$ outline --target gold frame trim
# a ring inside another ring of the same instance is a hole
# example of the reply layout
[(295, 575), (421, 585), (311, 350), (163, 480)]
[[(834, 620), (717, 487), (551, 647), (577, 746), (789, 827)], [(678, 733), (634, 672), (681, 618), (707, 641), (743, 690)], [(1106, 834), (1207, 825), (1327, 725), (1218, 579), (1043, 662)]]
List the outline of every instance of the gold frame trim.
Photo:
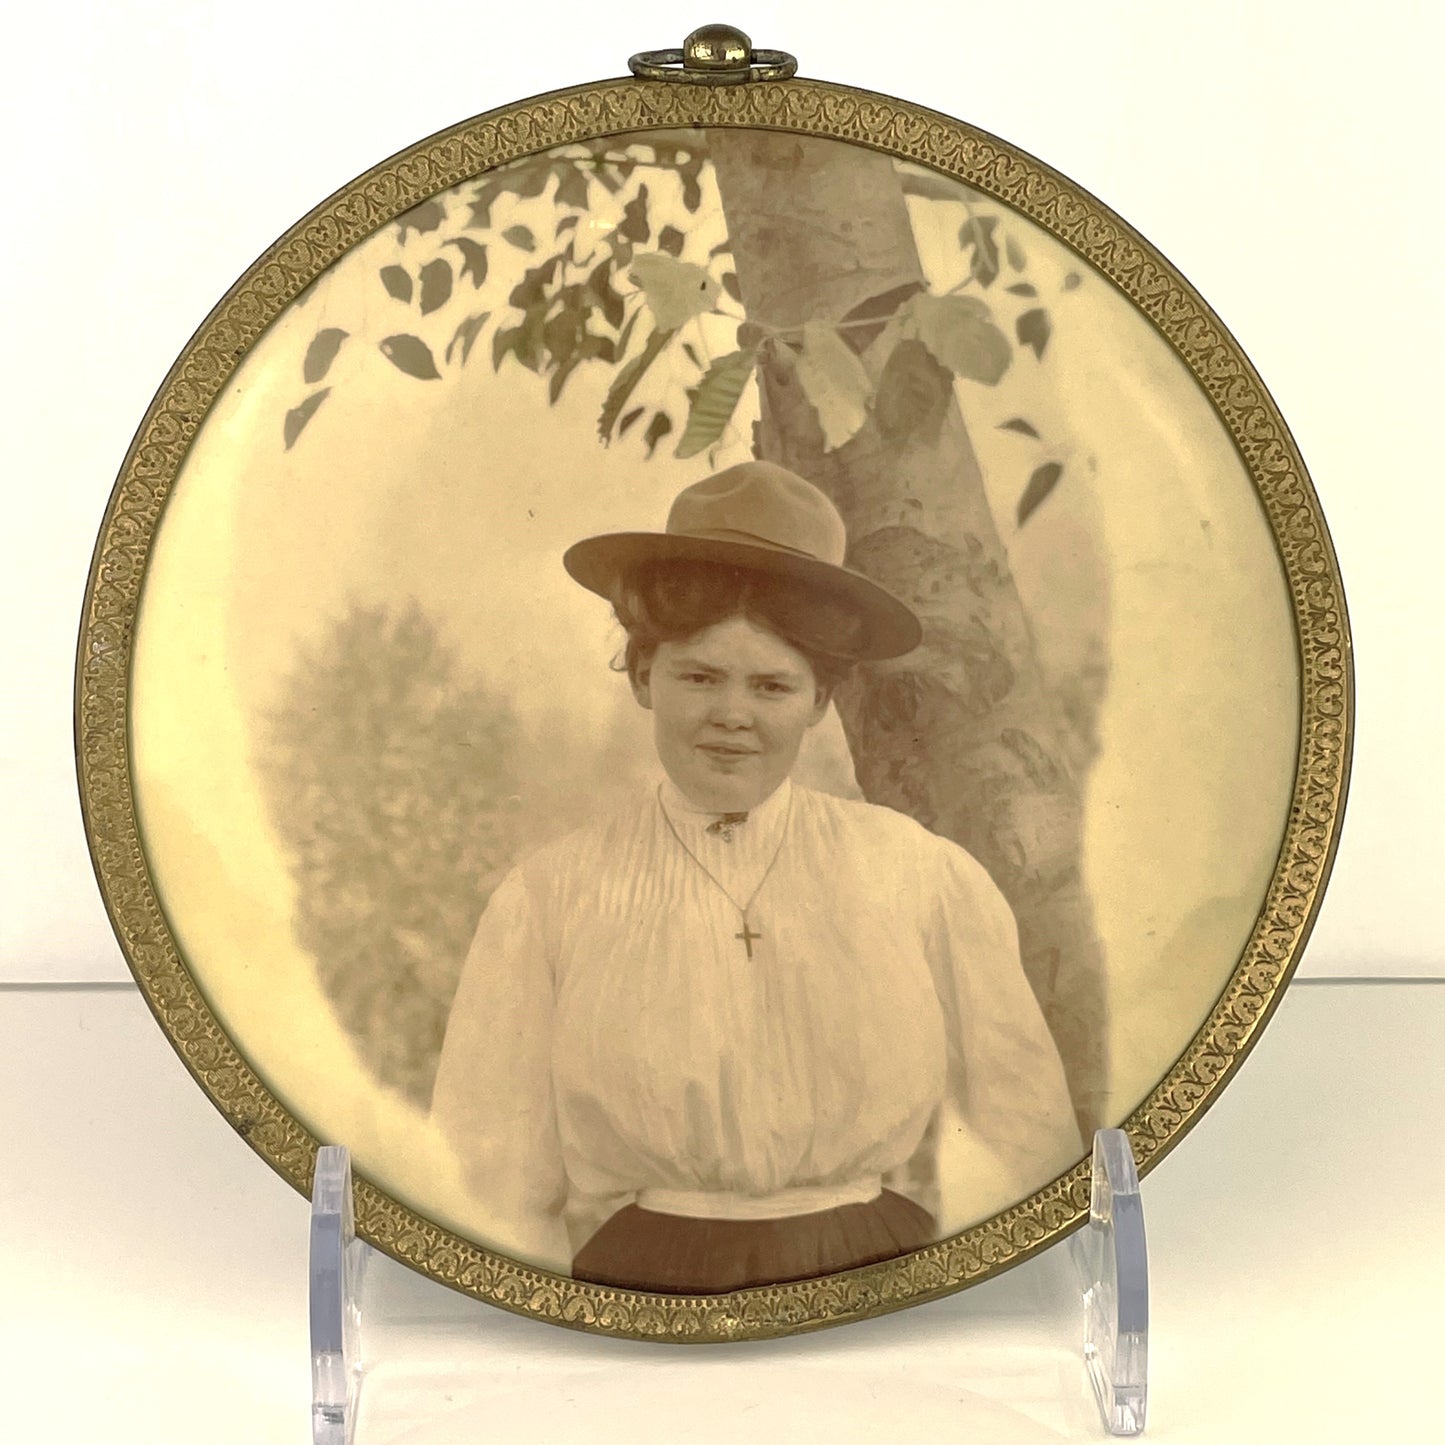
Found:
[[(1050, 231), (1111, 280), (1152, 321), (1209, 395), (1258, 488), (1290, 590), (1301, 669), (1301, 719), (1293, 801), (1274, 876), (1244, 954), (1207, 1020), (1159, 1085), (1125, 1123), (1142, 1174), (1154, 1166), (1197, 1120), (1251, 1047), (1297, 964), (1316, 914), (1337, 846), (1349, 771), (1353, 697), (1349, 627), (1340, 574), (1319, 504), (1284, 420), (1237, 343), (1183, 277), (1149, 244), (1096, 199), (1036, 160), (972, 126), (905, 102), (847, 87), (800, 79), (714, 88), (627, 79), (554, 92), (485, 114), (423, 141), (368, 172), (307, 215), (252, 265), (207, 318), (172, 368), (138, 430), (112, 493), (93, 557), (79, 639), (75, 703), (78, 777), (90, 851), (110, 918), (142, 993), (189, 1070), (232, 1125), (290, 1185), (309, 1193), (318, 1141), (272, 1096), (223, 1032), (169, 934), (139, 837), (130, 774), (128, 698), (134, 628), (147, 562), (169, 492), (205, 415), (252, 344), (311, 281), (362, 238), (434, 194), (491, 168), (557, 145), (610, 134), (673, 127), (729, 125), (792, 131), (851, 142), (932, 167), (1004, 202)], [(1028, 1199), (970, 1230), (898, 1260), (816, 1280), (704, 1297), (668, 1297), (600, 1287), (545, 1273), (472, 1245), (413, 1212), (359, 1176), (355, 1188), (357, 1232), (373, 1245), (435, 1279), (504, 1308), (581, 1329), (644, 1339), (699, 1342), (765, 1338), (860, 1319), (942, 1295), (1021, 1263), (1088, 1218), (1088, 1160)]]

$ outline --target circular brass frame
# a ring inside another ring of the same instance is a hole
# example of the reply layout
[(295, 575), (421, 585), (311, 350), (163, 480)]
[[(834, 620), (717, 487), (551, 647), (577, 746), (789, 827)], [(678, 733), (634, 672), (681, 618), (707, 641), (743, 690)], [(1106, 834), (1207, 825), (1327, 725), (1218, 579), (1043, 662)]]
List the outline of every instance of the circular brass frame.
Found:
[[(303, 219), (253, 264), (208, 317), (171, 370), (139, 428), (110, 499), (91, 566), (75, 675), (78, 779), (93, 862), (113, 925), (148, 1004), (191, 1072), (235, 1129), (291, 1186), (309, 1192), (318, 1143), (265, 1087), (214, 1018), (164, 918), (138, 831), (127, 731), (133, 635), (147, 563), (172, 484), (209, 409), (264, 329), (316, 278), (354, 244), (437, 192), (531, 153), (590, 138), (671, 127), (740, 126), (790, 131), (851, 142), (934, 168), (1006, 203), (1062, 240), (1131, 299), (1199, 380), (1253, 478), (1277, 544), (1295, 619), (1302, 689), (1293, 801), (1273, 878), (1244, 953), (1210, 1015), (1154, 1091), (1125, 1123), (1142, 1174), (1152, 1168), (1197, 1120), (1250, 1049), (1299, 960), (1319, 905), (1338, 841), (1349, 770), (1352, 700), (1350, 637), (1341, 579), (1320, 507), (1290, 434), (1254, 369), (1212, 311), (1164, 258), (1100, 202), (1046, 166), (978, 129), (915, 105), (851, 88), (798, 79), (720, 86), (623, 79), (558, 91), (490, 112), (421, 142), (347, 185)], [(357, 1232), (373, 1245), (442, 1283), (503, 1307), (576, 1328), (644, 1339), (701, 1342), (764, 1338), (861, 1319), (958, 1290), (1037, 1254), (1088, 1218), (1088, 1161), (993, 1219), (901, 1259), (817, 1280), (702, 1297), (665, 1297), (579, 1283), (501, 1257), (444, 1230), (358, 1176), (355, 1199)]]

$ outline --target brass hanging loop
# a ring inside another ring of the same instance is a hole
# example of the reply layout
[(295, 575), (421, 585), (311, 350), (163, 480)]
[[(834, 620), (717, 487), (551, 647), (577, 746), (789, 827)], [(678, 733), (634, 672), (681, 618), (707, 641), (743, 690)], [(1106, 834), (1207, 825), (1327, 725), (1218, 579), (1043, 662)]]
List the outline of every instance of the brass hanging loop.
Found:
[(699, 28), (688, 36), (682, 48), (638, 53), (629, 58), (630, 71), (639, 78), (710, 85), (729, 85), (747, 82), (788, 79), (797, 72), (797, 59), (789, 53), (776, 50), (755, 50), (748, 36), (734, 26), (711, 24)]

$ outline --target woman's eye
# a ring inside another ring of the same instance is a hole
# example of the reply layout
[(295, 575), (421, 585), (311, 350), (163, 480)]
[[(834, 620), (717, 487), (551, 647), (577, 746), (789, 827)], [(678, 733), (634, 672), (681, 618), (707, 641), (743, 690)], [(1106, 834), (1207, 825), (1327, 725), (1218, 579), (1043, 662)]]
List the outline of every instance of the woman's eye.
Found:
[(767, 694), (774, 695), (789, 695), (793, 690), (790, 686), (784, 683), (773, 681), (769, 681), (760, 684), (760, 690)]

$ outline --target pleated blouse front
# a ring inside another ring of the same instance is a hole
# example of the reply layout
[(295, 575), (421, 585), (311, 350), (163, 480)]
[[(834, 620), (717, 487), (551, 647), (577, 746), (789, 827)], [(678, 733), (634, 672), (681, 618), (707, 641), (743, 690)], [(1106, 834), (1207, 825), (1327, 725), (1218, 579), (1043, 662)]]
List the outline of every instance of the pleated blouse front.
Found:
[(1028, 1170), (1031, 1155), (1062, 1157), (1076, 1140), (1061, 1065), (1019, 963), (1013, 916), (983, 869), (968, 853), (893, 811), (784, 785), (725, 840), (668, 785), (528, 858), (496, 890), (479, 925), (452, 1009), (433, 1101), (434, 1116), (456, 1150), (472, 1190), (496, 1222), (496, 1247), (559, 1269), (571, 1262), (566, 1219), (597, 1221), (629, 1201), (694, 1214), (763, 1218), (876, 1193), (880, 1178), (910, 1160), (938, 1106), (949, 1096), (981, 1138)]

